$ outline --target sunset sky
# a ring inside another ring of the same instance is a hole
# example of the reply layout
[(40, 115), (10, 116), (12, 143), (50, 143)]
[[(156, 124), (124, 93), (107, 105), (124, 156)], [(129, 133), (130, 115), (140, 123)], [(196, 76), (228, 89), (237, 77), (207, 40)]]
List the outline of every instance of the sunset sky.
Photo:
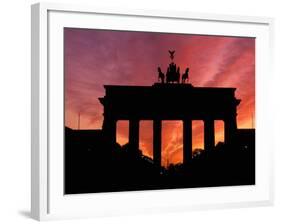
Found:
[[(103, 108), (97, 97), (103, 97), (105, 93), (103, 85), (139, 85), (150, 86), (158, 80), (157, 66), (160, 66), (165, 72), (170, 61), (168, 50), (176, 50), (174, 62), (180, 66), (182, 73), (188, 66), (190, 70), (190, 81), (194, 87), (236, 87), (236, 98), (243, 100), (238, 107), (238, 128), (254, 128), (255, 106), (255, 38), (213, 36), (176, 34), (97, 30), (87, 29), (65, 28), (64, 34), (65, 44), (64, 48), (65, 60), (65, 125), (76, 130), (78, 126), (78, 116), (80, 112), (80, 129), (101, 129), (103, 118), (102, 114)], [(182, 158), (182, 122), (163, 121), (162, 146), (162, 164), (180, 162)], [(140, 147), (145, 155), (152, 156), (152, 121), (145, 121), (140, 123)], [(203, 148), (203, 122), (197, 121), (193, 123), (193, 149)], [(118, 138), (120, 144), (126, 143), (128, 136), (127, 122), (118, 122)], [(223, 139), (223, 122), (216, 122), (216, 142)]]

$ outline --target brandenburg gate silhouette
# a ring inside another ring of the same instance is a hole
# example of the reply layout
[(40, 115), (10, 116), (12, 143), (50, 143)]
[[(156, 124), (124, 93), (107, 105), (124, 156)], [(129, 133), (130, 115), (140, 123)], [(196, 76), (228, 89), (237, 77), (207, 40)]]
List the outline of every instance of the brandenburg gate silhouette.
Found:
[(224, 124), (225, 144), (229, 143), (234, 136), (237, 130), (237, 123), (236, 119), (237, 113), (237, 107), (241, 101), (235, 98), (235, 88), (221, 88), (195, 87), (190, 84), (155, 83), (153, 86), (129, 86), (105, 85), (105, 96), (99, 99), (104, 107), (104, 111), (103, 132), (109, 142), (113, 144), (116, 143), (116, 125), (119, 120), (129, 120), (129, 145), (132, 150), (139, 150), (139, 125), (141, 120), (153, 120), (153, 160), (156, 166), (161, 167), (161, 142), (162, 120), (181, 120), (183, 123), (183, 164), (186, 165), (192, 158), (192, 120), (202, 120), (204, 123), (204, 150), (212, 150), (215, 145), (215, 132), (214, 124), (215, 120), (223, 120)]

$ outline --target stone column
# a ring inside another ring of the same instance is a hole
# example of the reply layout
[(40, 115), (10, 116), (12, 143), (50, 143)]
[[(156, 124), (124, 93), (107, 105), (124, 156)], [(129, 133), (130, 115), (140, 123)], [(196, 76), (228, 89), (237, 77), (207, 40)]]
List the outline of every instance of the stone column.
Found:
[(183, 121), (183, 163), (185, 167), (191, 160), (192, 158), (192, 120), (190, 119), (186, 119), (184, 120)]
[(212, 119), (208, 119), (204, 120), (204, 149), (207, 151), (209, 151), (213, 149), (215, 145), (215, 133), (214, 120)]
[(224, 130), (225, 138), (225, 142), (226, 144), (230, 143), (234, 136), (235, 136), (237, 129), (237, 127), (236, 116), (231, 116), (233, 117), (229, 117), (229, 118), (224, 120), (224, 124), (225, 132)]
[(160, 168), (161, 166), (161, 133), (162, 127), (161, 120), (157, 120), (159, 119), (153, 121), (153, 159), (156, 166)]
[(139, 148), (139, 120), (130, 120), (129, 123), (129, 144), (131, 148), (137, 151)]

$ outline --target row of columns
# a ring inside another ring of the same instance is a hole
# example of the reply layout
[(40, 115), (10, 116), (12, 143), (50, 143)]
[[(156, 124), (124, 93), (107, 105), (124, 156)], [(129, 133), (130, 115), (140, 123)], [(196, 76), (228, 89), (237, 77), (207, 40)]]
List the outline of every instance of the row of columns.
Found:
[[(192, 119), (184, 119), (183, 122), (183, 164), (187, 164), (192, 158)], [(161, 119), (155, 119), (153, 122), (153, 159), (156, 166), (161, 167), (161, 161), (162, 123)], [(215, 145), (215, 134), (214, 119), (205, 119), (204, 122), (204, 147), (207, 151), (212, 149)], [(136, 120), (129, 120), (129, 144), (132, 149), (138, 150), (139, 146), (139, 120), (135, 119)], [(224, 122), (225, 143), (228, 143), (231, 139), (235, 132), (237, 128), (236, 123), (236, 119), (229, 119)], [(106, 132), (108, 137), (110, 138), (113, 143), (116, 142), (116, 121), (112, 121), (110, 122), (105, 122), (103, 128)]]

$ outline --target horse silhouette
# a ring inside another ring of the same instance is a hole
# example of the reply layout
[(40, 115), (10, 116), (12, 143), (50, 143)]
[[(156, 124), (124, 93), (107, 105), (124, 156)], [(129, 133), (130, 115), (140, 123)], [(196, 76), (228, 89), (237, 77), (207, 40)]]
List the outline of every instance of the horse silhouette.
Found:
[(186, 68), (185, 73), (183, 73), (182, 78), (182, 83), (185, 83), (185, 81), (188, 81), (189, 77), (189, 68)]

